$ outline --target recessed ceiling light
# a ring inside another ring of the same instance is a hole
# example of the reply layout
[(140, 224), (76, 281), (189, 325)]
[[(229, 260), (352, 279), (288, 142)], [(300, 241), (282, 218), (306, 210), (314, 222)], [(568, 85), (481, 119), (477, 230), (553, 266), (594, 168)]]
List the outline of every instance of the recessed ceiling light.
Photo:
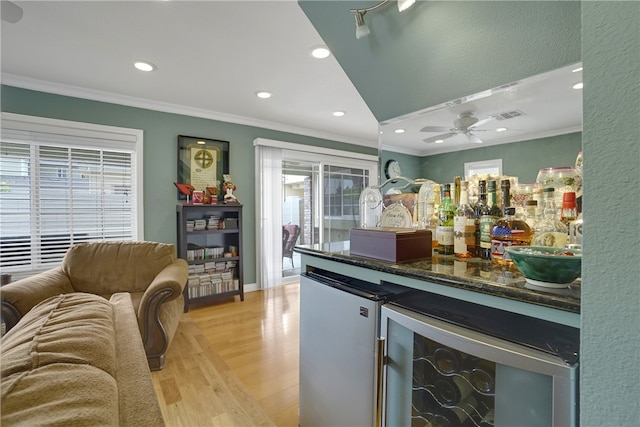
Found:
[(578, 72), (583, 70), (583, 67), (578, 67), (580, 68), (573, 69), (572, 72)]
[(434, 142), (435, 144), (439, 144), (444, 143), (444, 140), (440, 139), (439, 140), (435, 140)]
[(332, 113), (333, 115), (333, 116), (337, 117), (341, 117), (345, 115), (345, 112), (343, 111), (336, 111)]
[(149, 62), (143, 61), (135, 61), (134, 64), (135, 68), (141, 71), (149, 72), (155, 70), (157, 67), (153, 64)]
[(573, 84), (573, 89), (583, 89), (583, 83), (581, 82), (579, 83), (578, 83), (574, 85)]
[(399, 128), (400, 129), (396, 129), (395, 128), (394, 133), (399, 134), (401, 134), (405, 132), (405, 129)]
[(501, 128), (497, 128), (496, 131), (497, 132), (503, 132), (508, 130), (508, 128), (504, 127), (499, 127)]
[(269, 91), (258, 91), (257, 93), (256, 91), (256, 96), (263, 99), (267, 99), (273, 96), (273, 93)]
[(320, 46), (314, 46), (311, 50), (311, 54), (314, 58), (321, 59), (327, 58), (331, 53), (327, 47), (323, 45), (318, 45)]

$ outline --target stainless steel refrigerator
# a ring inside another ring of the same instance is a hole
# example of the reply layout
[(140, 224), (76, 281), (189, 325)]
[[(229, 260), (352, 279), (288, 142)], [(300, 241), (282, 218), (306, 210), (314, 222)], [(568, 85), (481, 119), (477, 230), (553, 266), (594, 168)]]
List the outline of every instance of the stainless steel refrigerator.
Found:
[(301, 275), (300, 304), (299, 425), (303, 427), (322, 426), (374, 426), (376, 422), (377, 400), (377, 382), (379, 365), (378, 356), (379, 319), (381, 304), (407, 291), (404, 287), (390, 284), (386, 285), (374, 284), (317, 269)]

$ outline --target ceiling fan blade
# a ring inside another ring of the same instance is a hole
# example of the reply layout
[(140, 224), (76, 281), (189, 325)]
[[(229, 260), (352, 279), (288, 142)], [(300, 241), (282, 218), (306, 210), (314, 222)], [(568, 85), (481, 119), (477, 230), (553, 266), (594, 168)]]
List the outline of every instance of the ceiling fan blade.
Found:
[(10, 23), (16, 23), (21, 20), (23, 15), (23, 11), (21, 7), (7, 0), (2, 0), (1, 3), (0, 10), (1, 16), (3, 21)]
[(427, 143), (432, 143), (438, 140), (443, 140), (451, 137), (456, 135), (458, 133), (454, 132), (448, 132), (450, 133), (443, 134), (428, 138), (424, 139), (423, 141)]
[(450, 132), (452, 129), (450, 127), (442, 126), (425, 126), (419, 131), (424, 132)]
[(478, 121), (472, 125), (468, 127), (468, 129), (472, 129), (480, 126), (484, 124), (493, 120), (495, 119), (493, 117), (489, 117), (485, 119), (483, 119)]
[(476, 143), (483, 143), (483, 141), (481, 139), (474, 135), (470, 133), (467, 134), (467, 135), (469, 142)]

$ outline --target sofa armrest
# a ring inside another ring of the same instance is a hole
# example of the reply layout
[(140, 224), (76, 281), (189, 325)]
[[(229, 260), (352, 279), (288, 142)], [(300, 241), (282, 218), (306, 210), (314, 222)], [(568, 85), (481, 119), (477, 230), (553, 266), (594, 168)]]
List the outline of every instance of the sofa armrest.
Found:
[(37, 304), (49, 297), (61, 294), (70, 293), (74, 291), (69, 278), (60, 268), (56, 268), (13, 282), (2, 287), (1, 294), (2, 319), (6, 322), (6, 330), (8, 331), (28, 312)]
[[(154, 358), (164, 356), (172, 337), (168, 337), (166, 328), (161, 319), (161, 306), (166, 303), (181, 297), (188, 278), (188, 263), (182, 259), (176, 259), (159, 273), (146, 290), (143, 295), (138, 308), (138, 324), (147, 356), (150, 361)], [(151, 369), (158, 369), (162, 366), (152, 366)], [(177, 322), (179, 319), (172, 319)], [(179, 310), (180, 315), (183, 310)]]

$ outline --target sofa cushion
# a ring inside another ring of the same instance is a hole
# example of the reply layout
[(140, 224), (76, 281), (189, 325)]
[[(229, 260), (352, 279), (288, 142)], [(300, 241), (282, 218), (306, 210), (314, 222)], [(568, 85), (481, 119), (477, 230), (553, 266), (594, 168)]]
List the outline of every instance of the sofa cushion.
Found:
[(38, 367), (28, 371), (14, 374), (10, 386), (3, 379), (2, 388), (2, 426), (41, 426), (45, 425), (102, 426), (119, 424), (118, 389), (115, 379), (105, 372), (91, 365), (57, 363)]
[(176, 259), (175, 246), (171, 244), (138, 241), (120, 242), (96, 242), (74, 245), (67, 252), (63, 260), (62, 269), (69, 277), (75, 291), (93, 293), (107, 297), (118, 292), (144, 292), (159, 272)]
[(20, 420), (27, 420), (30, 425), (55, 424), (54, 420), (60, 418), (79, 426), (88, 421), (93, 425), (118, 423), (118, 389), (115, 378), (117, 365), (113, 305), (100, 296), (83, 293), (72, 293), (51, 297), (43, 301), (26, 314), (17, 325), (2, 338), (2, 380), (1, 389), (3, 425), (14, 424)]

